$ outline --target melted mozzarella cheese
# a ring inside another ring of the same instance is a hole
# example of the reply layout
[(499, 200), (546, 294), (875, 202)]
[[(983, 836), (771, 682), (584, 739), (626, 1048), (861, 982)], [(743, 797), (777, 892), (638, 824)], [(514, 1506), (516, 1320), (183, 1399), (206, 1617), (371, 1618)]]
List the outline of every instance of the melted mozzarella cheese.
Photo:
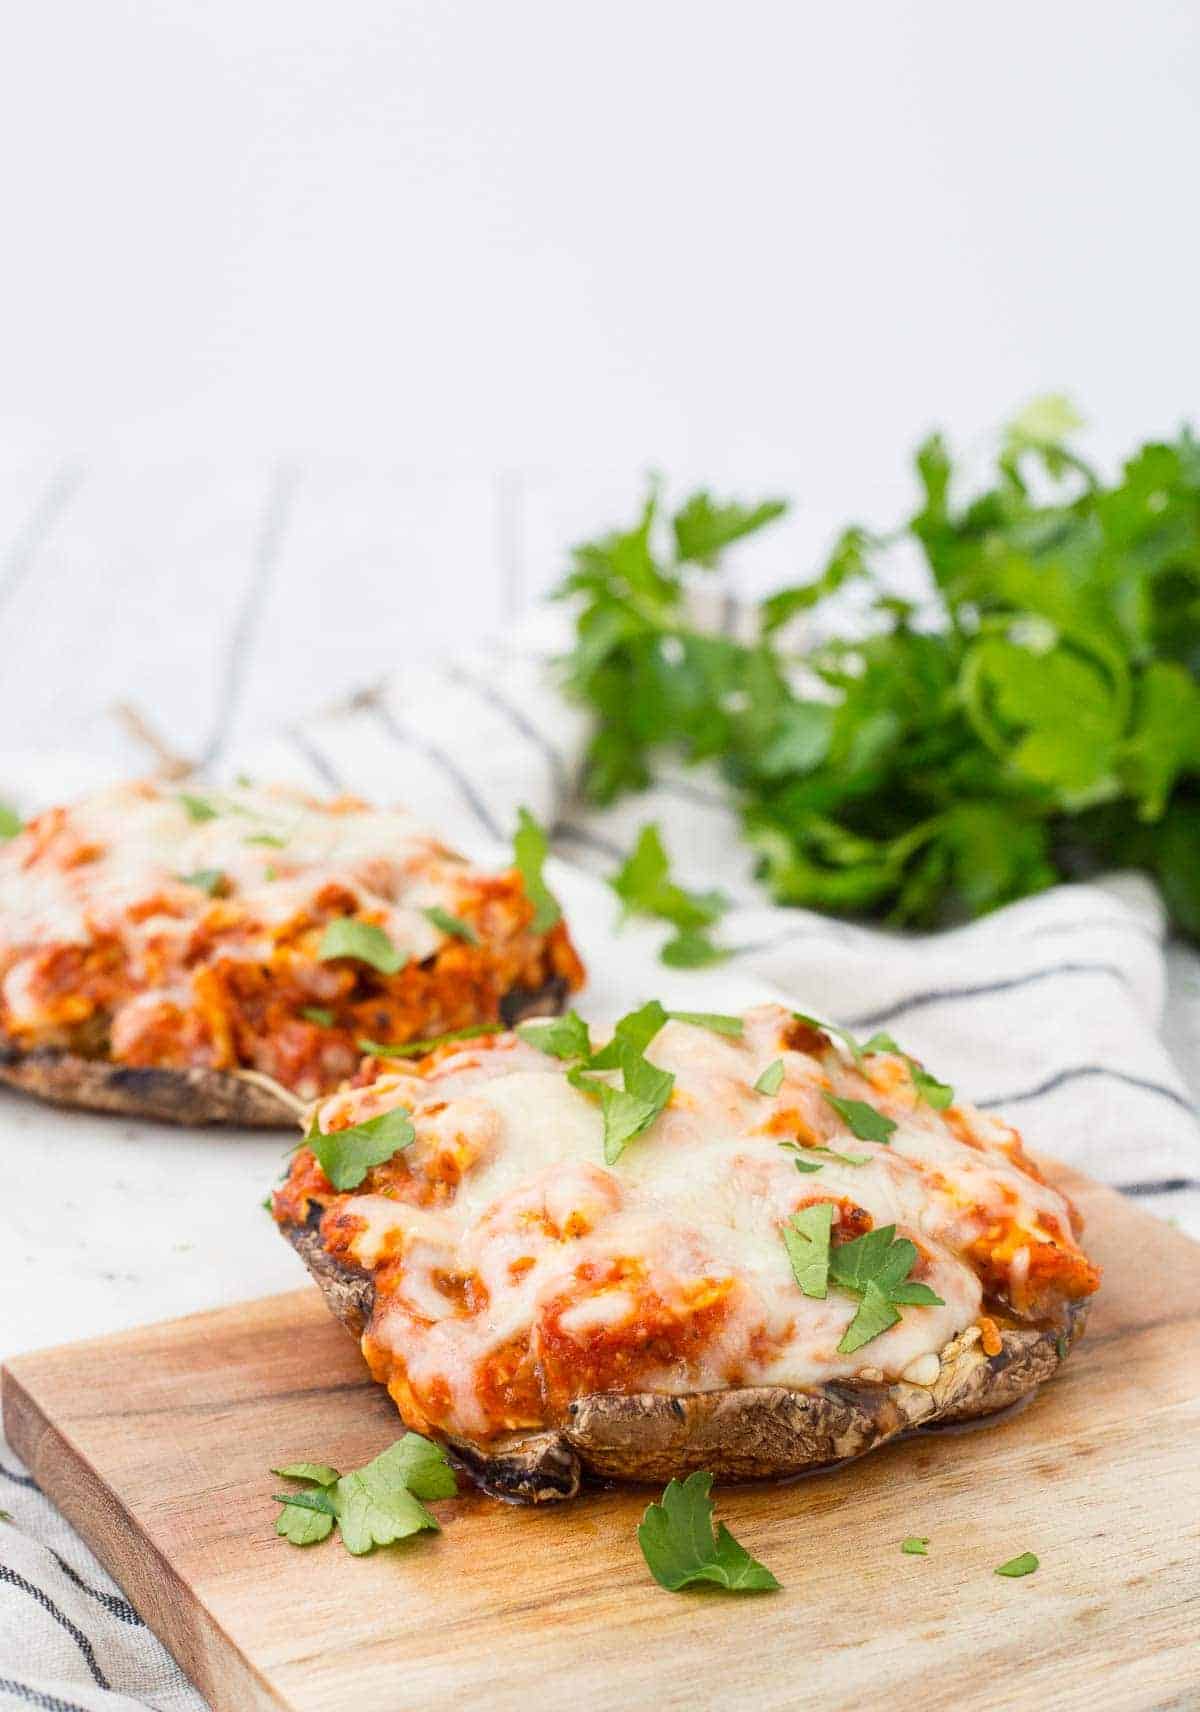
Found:
[[(721, 1314), (684, 1360), (642, 1358), (637, 1385), (672, 1393), (750, 1383), (811, 1387), (870, 1368), (889, 1376), (936, 1373), (936, 1353), (979, 1317), (983, 1286), (964, 1250), (979, 1233), (1001, 1216), (1037, 1236), (1043, 1216), (1071, 1232), (1070, 1208), (1061, 1195), (1019, 1168), (981, 1117), (967, 1143), (906, 1084), (891, 1100), (872, 1093), (850, 1061), (828, 1062), (781, 1048), (789, 1013), (766, 1006), (749, 1014), (740, 1040), (674, 1021), (663, 1027), (646, 1056), (677, 1079), (668, 1108), (606, 1168), (600, 1106), (566, 1081), (566, 1066), (513, 1040), (447, 1057), (427, 1077), (405, 1076), (338, 1095), (321, 1109), (321, 1128), (340, 1128), (400, 1103), (411, 1108), (417, 1139), (403, 1157), (413, 1177), (438, 1176), (447, 1150), (463, 1175), (435, 1219), (402, 1202), (365, 1194), (338, 1201), (340, 1226), (362, 1230), (350, 1240), (350, 1255), (369, 1268), (380, 1253), (383, 1227), (404, 1233), (405, 1259), (397, 1291), (381, 1293), (369, 1341), (396, 1357), (414, 1388), (439, 1386), (453, 1398), (448, 1425), (479, 1434), (494, 1428), (474, 1381), (487, 1358), (524, 1339), (537, 1363), (562, 1362), (563, 1339), (585, 1348), (636, 1323), (648, 1300), (684, 1316), (719, 1302)], [(943, 1299), (940, 1306), (903, 1306), (899, 1322), (855, 1353), (837, 1350), (859, 1300), (834, 1286), (820, 1300), (802, 1294), (793, 1277), (781, 1229), (798, 1207), (832, 1199), (852, 1231), (891, 1225), (919, 1246), (922, 1279)], [(889, 1147), (853, 1138), (822, 1095), (832, 1089), (872, 1100), (898, 1124)], [(432, 1311), (434, 1273), (477, 1279), (487, 1305), (470, 1312)], [(865, 1163), (821, 1159), (821, 1170), (801, 1175), (783, 1143), (796, 1125), (813, 1140)], [(765, 1065), (781, 1056), (786, 1077), (774, 1097), (753, 1091)]]
[[(252, 958), (271, 943), (271, 930), (297, 917), (323, 888), (337, 886), (376, 916), (396, 946), (418, 960), (434, 953), (445, 937), (423, 911), (434, 904), (453, 910), (457, 878), (470, 872), (409, 814), (400, 809), (331, 811), (288, 791), (247, 789), (203, 798), (217, 811), (211, 818), (193, 820), (180, 795), (144, 783), (109, 789), (67, 810), (52, 811), (59, 821), (46, 849), (30, 860), (33, 831), (11, 841), (0, 854), (0, 919), (7, 944), (89, 943), (97, 932), (111, 932), (139, 948), (156, 933), (185, 936), (208, 900), (193, 887), (179, 887), (183, 876), (215, 870), (227, 879), (244, 915), (262, 924), (262, 937), (241, 945), (237, 954)], [(181, 910), (129, 923), (129, 909), (165, 892)]]

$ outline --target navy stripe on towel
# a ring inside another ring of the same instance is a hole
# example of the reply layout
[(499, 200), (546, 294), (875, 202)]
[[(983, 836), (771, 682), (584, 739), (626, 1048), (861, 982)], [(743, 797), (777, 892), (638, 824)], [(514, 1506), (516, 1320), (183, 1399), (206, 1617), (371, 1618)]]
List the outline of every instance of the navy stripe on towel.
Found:
[(91, 1643), (86, 1634), (60, 1610), (44, 1591), (15, 1572), (7, 1565), (0, 1562), (0, 1580), (26, 1593), (38, 1604), (74, 1639), (80, 1650), (96, 1685), (106, 1690), (111, 1687), (107, 1678), (97, 1662)]

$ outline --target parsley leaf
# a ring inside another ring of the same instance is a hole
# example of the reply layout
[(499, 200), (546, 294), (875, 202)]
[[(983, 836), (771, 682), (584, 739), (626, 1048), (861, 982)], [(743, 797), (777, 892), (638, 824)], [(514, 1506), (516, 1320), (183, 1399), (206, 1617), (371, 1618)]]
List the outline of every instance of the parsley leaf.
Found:
[(19, 815), (7, 804), (0, 801), (0, 840), (7, 840), (17, 835), (23, 828), (23, 823)]
[(306, 1006), (300, 1008), (299, 1015), (305, 1019), (319, 1026), (329, 1028), (334, 1026), (335, 1018), (334, 1012), (328, 1008), (316, 1006)]
[(629, 914), (641, 914), (668, 921), (679, 930), (660, 953), (663, 961), (676, 967), (696, 967), (705, 962), (718, 961), (727, 954), (712, 944), (704, 930), (717, 920), (727, 907), (727, 899), (719, 891), (691, 892), (671, 880), (669, 863), (657, 823), (643, 824), (632, 853), (609, 882)]
[(479, 940), (476, 931), (469, 923), (441, 907), (436, 905), (425, 908), (422, 912), (432, 924), (449, 936), (458, 938), (471, 945), (479, 945)]
[(675, 515), (672, 524), (679, 561), (712, 566), (723, 549), (783, 515), (788, 508), (785, 500), (769, 500), (749, 508), (736, 502), (718, 503), (705, 491), (697, 491)]
[[(954, 1090), (926, 1071), (920, 1063), (902, 1050), (890, 1034), (881, 1031), (874, 1034), (859, 1048), (855, 1043), (853, 1047), (857, 1059), (878, 1052), (886, 1052), (901, 1057), (908, 1068), (919, 1099), (923, 1099), (931, 1108), (942, 1110), (953, 1102)], [(846, 1041), (852, 1041), (852, 1036), (844, 1035)]]
[(567, 1073), (571, 1084), (600, 1102), (604, 1123), (604, 1152), (607, 1165), (615, 1164), (629, 1143), (648, 1128), (666, 1107), (675, 1083), (674, 1075), (653, 1065), (629, 1044), (625, 1042), (620, 1048), (619, 1062), (624, 1087), (616, 1088), (578, 1068)]
[(919, 1096), (933, 1109), (942, 1110), (951, 1105), (954, 1099), (954, 1088), (941, 1082), (912, 1059), (907, 1059), (908, 1065), (913, 1082)]
[(861, 1156), (844, 1154), (825, 1147), (804, 1147), (793, 1141), (785, 1141), (778, 1144), (783, 1148), (794, 1153), (796, 1157), (793, 1162), (798, 1170), (804, 1172), (814, 1172), (821, 1168), (820, 1163), (810, 1163), (810, 1156), (814, 1156), (822, 1162), (826, 1160), (854, 1167), (862, 1166), (870, 1163), (870, 1156)]
[(196, 823), (201, 823), (218, 817), (218, 810), (205, 798), (186, 793), (180, 793), (177, 799), (184, 808), (189, 819)]
[(318, 957), (322, 962), (344, 957), (364, 963), (387, 975), (397, 974), (409, 961), (408, 954), (397, 949), (385, 931), (375, 924), (344, 916), (330, 921), (325, 929), (318, 951)]
[[(363, 1555), (378, 1545), (388, 1545), (422, 1530), (439, 1530), (438, 1521), (425, 1507), (406, 1476), (405, 1467), (397, 1465), (394, 1454), (405, 1444), (403, 1440), (360, 1470), (340, 1477), (336, 1489), (337, 1516), (343, 1543), (352, 1555)], [(450, 1493), (455, 1490), (453, 1476), (448, 1469)], [(446, 1496), (444, 1489), (429, 1496)]]
[(840, 1353), (852, 1353), (900, 1322), (901, 1316), (887, 1295), (874, 1280), (868, 1280), (862, 1290), (859, 1307), (837, 1347)]
[(785, 1068), (782, 1059), (776, 1059), (763, 1070), (753, 1085), (754, 1091), (769, 1096), (777, 1094), (784, 1080)]
[(518, 1025), (516, 1032), (521, 1039), (544, 1053), (563, 1060), (579, 1057), (589, 1057), (592, 1051), (587, 1023), (572, 1009), (562, 1016), (548, 1021), (531, 1021)]
[(713, 1476), (702, 1470), (688, 1476), (683, 1483), (673, 1479), (668, 1483), (660, 1502), (648, 1506), (637, 1532), (639, 1544), (651, 1573), (660, 1586), (674, 1592), (699, 1581), (712, 1582), (732, 1592), (768, 1591), (780, 1587), (774, 1575), (744, 1549), (723, 1523), (713, 1536), (713, 1505), (709, 1497)]
[(825, 1092), (822, 1097), (835, 1110), (858, 1139), (889, 1145), (891, 1136), (897, 1128), (897, 1124), (866, 1102), (841, 1097)]
[(687, 929), (674, 936), (665, 943), (659, 953), (661, 962), (670, 967), (679, 968), (700, 968), (722, 963), (732, 955), (731, 950), (716, 945), (703, 930)]
[(928, 1556), (927, 1548), (929, 1543), (929, 1537), (908, 1537), (902, 1542), (901, 1549), (902, 1553), (909, 1555), (915, 1555)]
[(245, 837), (242, 841), (246, 846), (261, 846), (280, 849), (286, 847), (287, 843), (286, 839), (277, 835), (269, 833), (261, 833)]
[(199, 889), (212, 899), (225, 889), (225, 875), (220, 869), (204, 869), (187, 874), (181, 874), (177, 876), (180, 882)]
[(283, 1478), (312, 1482), (321, 1487), (334, 1485), (340, 1476), (340, 1471), (330, 1465), (307, 1461), (300, 1461), (272, 1469), (271, 1472)]
[(366, 1038), (360, 1038), (355, 1042), (360, 1052), (383, 1059), (413, 1059), (424, 1056), (445, 1043), (494, 1035), (503, 1031), (503, 1025), (498, 1023), (474, 1025), (451, 1031), (434, 1038), (412, 1041), (397, 1045), (377, 1042)]
[(893, 1304), (918, 1305), (943, 1305), (942, 1300), (929, 1286), (908, 1277), (919, 1258), (917, 1248), (908, 1238), (895, 1238), (895, 1225), (880, 1227), (830, 1250), (829, 1273), (832, 1282), (860, 1297), (859, 1308), (838, 1345), (839, 1353), (852, 1353), (897, 1323), (901, 1317)]
[(547, 834), (527, 808), (521, 807), (518, 812), (518, 827), (513, 840), (515, 864), (521, 875), (527, 897), (534, 907), (534, 915), (530, 925), (534, 933), (545, 933), (561, 918), (561, 909), (556, 899), (545, 883), (543, 869), (548, 850)]
[(796, 1283), (806, 1296), (825, 1299), (828, 1284), (830, 1257), (830, 1239), (834, 1207), (830, 1201), (813, 1203), (795, 1213), (783, 1228), (783, 1236)]
[(792, 1012), (793, 1017), (798, 1021), (818, 1031), (835, 1037), (841, 1041), (856, 1063), (860, 1063), (865, 1055), (874, 1048), (872, 1043), (890, 1041), (890, 1036), (877, 1034), (865, 1046), (859, 1043), (849, 1031), (837, 1025), (800, 1012)]
[(276, 1495), (276, 1499), (283, 1507), (276, 1521), (276, 1533), (294, 1545), (304, 1546), (319, 1542), (330, 1536), (337, 1513), (333, 1499), (323, 1490)]
[(276, 1495), (283, 1507), (275, 1531), (295, 1544), (307, 1545), (328, 1537), (336, 1520), (346, 1549), (356, 1556), (424, 1530), (437, 1530), (440, 1525), (420, 1500), (455, 1496), (456, 1480), (439, 1446), (411, 1432), (360, 1469), (343, 1475), (329, 1465), (301, 1461), (272, 1471), (284, 1477), (312, 1483), (308, 1490)]
[(1033, 1552), (1024, 1552), (996, 1568), (994, 1573), (1001, 1576), (1013, 1578), (1019, 1578), (1035, 1572), (1039, 1567), (1039, 1559)]
[(637, 1055), (642, 1054), (669, 1019), (669, 1014), (658, 1000), (650, 1000), (635, 1011), (629, 1013), (616, 1023), (612, 1040), (591, 1057), (588, 1068), (593, 1069), (617, 1068), (621, 1065), (623, 1051), (627, 1048)]
[(740, 1038), (745, 1028), (741, 1017), (716, 1013), (694, 1012), (673, 1010), (666, 1013), (669, 1018), (695, 1026), (709, 1029), (713, 1032), (733, 1038)]
[(334, 1189), (341, 1192), (358, 1187), (372, 1167), (383, 1163), (414, 1142), (415, 1132), (408, 1111), (402, 1107), (396, 1107), (362, 1123), (339, 1131), (324, 1133), (318, 1130), (315, 1122), (305, 1140)]

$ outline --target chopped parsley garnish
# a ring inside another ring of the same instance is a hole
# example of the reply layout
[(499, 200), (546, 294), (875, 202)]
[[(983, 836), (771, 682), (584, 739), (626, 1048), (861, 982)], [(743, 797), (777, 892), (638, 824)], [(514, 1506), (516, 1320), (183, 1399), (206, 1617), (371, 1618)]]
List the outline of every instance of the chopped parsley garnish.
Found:
[(824, 1147), (817, 1146), (805, 1147), (793, 1141), (783, 1141), (779, 1145), (795, 1154), (794, 1163), (798, 1171), (813, 1172), (821, 1168), (820, 1163), (810, 1163), (810, 1156), (814, 1156), (822, 1162), (827, 1161), (839, 1163), (847, 1166), (860, 1167), (870, 1163), (870, 1156), (849, 1155)]
[(284, 1506), (276, 1520), (276, 1533), (294, 1545), (305, 1546), (320, 1542), (329, 1536), (332, 1531), (337, 1513), (332, 1496), (324, 1489), (319, 1488), (287, 1494), (275, 1494), (275, 1500)]
[(334, 1026), (335, 1018), (333, 1011), (323, 1007), (315, 1006), (307, 1006), (301, 1008), (299, 1013), (301, 1017), (319, 1026), (328, 1028)]
[(724, 958), (730, 954), (714, 945), (705, 931), (723, 914), (729, 902), (721, 891), (692, 892), (671, 880), (669, 861), (656, 822), (643, 824), (632, 853), (608, 883), (621, 900), (627, 914), (639, 914), (667, 921), (677, 929), (675, 936), (660, 950), (661, 961), (675, 967), (698, 967)]
[(385, 931), (378, 925), (347, 916), (336, 918), (327, 924), (318, 952), (319, 960), (326, 961), (344, 957), (366, 964), (389, 976), (398, 973), (409, 961), (408, 954), (397, 949)]
[(878, 1031), (861, 1043), (848, 1031), (835, 1025), (798, 1012), (793, 1012), (796, 1019), (823, 1032), (834, 1035), (842, 1042), (857, 1064), (861, 1066), (864, 1058), (873, 1054), (886, 1052), (901, 1057), (908, 1068), (919, 1098), (935, 1109), (944, 1109), (953, 1102), (954, 1090), (926, 1071), (919, 1062), (903, 1051), (888, 1032)]
[(838, 1345), (839, 1353), (852, 1353), (897, 1323), (901, 1317), (895, 1305), (943, 1305), (943, 1300), (930, 1287), (909, 1277), (919, 1258), (917, 1247), (908, 1238), (895, 1238), (895, 1225), (886, 1225), (830, 1249), (829, 1276), (836, 1285), (860, 1297), (859, 1308)]
[(780, 1584), (771, 1572), (748, 1553), (723, 1523), (713, 1535), (713, 1505), (709, 1497), (713, 1476), (707, 1471), (696, 1471), (682, 1483), (672, 1478), (658, 1503), (649, 1505), (636, 1534), (651, 1575), (661, 1587), (675, 1592), (697, 1582), (709, 1582), (733, 1592), (778, 1590)]
[(823, 1098), (835, 1110), (858, 1139), (887, 1145), (898, 1125), (868, 1103), (854, 1099), (844, 1098), (825, 1092)]
[(261, 833), (245, 837), (242, 842), (249, 846), (262, 846), (279, 849), (286, 848), (287, 840), (277, 835), (270, 833)]
[(437, 1037), (394, 1045), (372, 1041), (366, 1038), (359, 1038), (356, 1042), (359, 1051), (382, 1059), (412, 1059), (424, 1056), (443, 1044), (503, 1033), (503, 1024), (478, 1024), (447, 1032)]
[(712, 1013), (671, 1010), (666, 1013), (669, 1018), (691, 1025), (708, 1029), (713, 1032), (732, 1038), (740, 1038), (744, 1028), (743, 1019), (737, 1016)]
[(764, 1069), (753, 1085), (754, 1091), (769, 1096), (777, 1094), (783, 1082), (785, 1074), (785, 1069), (782, 1059), (777, 1059)]
[(547, 1054), (562, 1060), (591, 1056), (591, 1046), (588, 1024), (572, 1009), (564, 1015), (547, 1021), (531, 1021), (519, 1024), (516, 1031), (519, 1037), (528, 1044)]
[(276, 1533), (297, 1545), (310, 1545), (328, 1537), (336, 1521), (345, 1547), (357, 1556), (425, 1530), (438, 1530), (439, 1524), (421, 1501), (455, 1496), (456, 1480), (440, 1448), (416, 1433), (409, 1433), (362, 1468), (343, 1475), (330, 1465), (307, 1462), (294, 1463), (271, 1471), (279, 1476), (307, 1483), (305, 1490), (275, 1495), (283, 1508), (276, 1522)]
[(200, 890), (210, 897), (215, 897), (225, 889), (225, 875), (220, 869), (204, 869), (187, 874), (181, 874), (177, 876), (181, 883), (186, 884)]
[(933, 1109), (942, 1110), (951, 1105), (954, 1099), (954, 1089), (950, 1085), (942, 1083), (923, 1068), (919, 1063), (904, 1054), (914, 1085), (919, 1096)]
[(833, 1203), (819, 1201), (792, 1215), (782, 1232), (795, 1280), (805, 1295), (824, 1299), (830, 1283), (860, 1298), (859, 1307), (837, 1347), (841, 1354), (852, 1353), (901, 1320), (894, 1304), (917, 1305), (942, 1305), (942, 1300), (926, 1285), (908, 1277), (919, 1256), (915, 1245), (906, 1238), (896, 1239), (894, 1225), (879, 1228), (843, 1244), (831, 1245)]
[(449, 936), (458, 938), (466, 943), (474, 946), (479, 944), (478, 936), (474, 928), (468, 922), (439, 906), (435, 905), (425, 908), (422, 912), (431, 923)]
[(600, 1102), (604, 1125), (604, 1152), (607, 1165), (615, 1164), (627, 1145), (650, 1126), (668, 1104), (676, 1080), (672, 1073), (658, 1069), (630, 1045), (621, 1046), (618, 1062), (624, 1086), (618, 1088), (585, 1073), (582, 1067), (571, 1070), (567, 1076), (572, 1085)]
[(328, 1133), (321, 1132), (314, 1123), (305, 1140), (334, 1189), (340, 1192), (358, 1187), (372, 1167), (384, 1163), (413, 1142), (415, 1133), (408, 1110), (397, 1107), (346, 1129)]
[(197, 823), (201, 823), (218, 817), (218, 811), (207, 799), (187, 793), (180, 793), (177, 799), (185, 810), (190, 820)]
[(546, 832), (525, 806), (518, 810), (518, 827), (513, 840), (514, 862), (521, 875), (526, 895), (535, 908), (531, 925), (532, 932), (544, 933), (557, 923), (562, 915), (559, 903), (546, 884), (543, 871), (549, 845)]
[(806, 1206), (793, 1215), (783, 1229), (784, 1240), (795, 1281), (804, 1294), (812, 1298), (823, 1299), (827, 1296), (833, 1205), (829, 1200)]
[(726, 961), (732, 954), (731, 950), (716, 945), (702, 929), (688, 929), (681, 932), (666, 942), (660, 952), (660, 960), (670, 968), (691, 969), (705, 967)]
[[(860, 1044), (850, 1032), (833, 1023), (827, 1022), (805, 1013), (794, 1011), (792, 1014), (796, 1021), (825, 1034), (834, 1036), (841, 1041), (856, 1063), (860, 1063), (868, 1048)], [(876, 1035), (875, 1039), (883, 1039), (887, 1037)]]
[(616, 1023), (612, 1040), (592, 1056), (588, 1065), (589, 1069), (619, 1068), (623, 1050), (627, 1048), (638, 1054), (642, 1054), (668, 1020), (669, 1014), (658, 1000), (650, 1000), (639, 1008), (623, 1017)]
[[(645, 1051), (669, 1019), (673, 1019), (730, 1037), (740, 1037), (743, 1027), (742, 1018), (718, 1013), (667, 1011), (658, 1000), (651, 1000), (617, 1021), (610, 1042), (593, 1052), (587, 1025), (574, 1011), (554, 1020), (521, 1024), (516, 1032), (528, 1043), (561, 1060), (578, 1060), (567, 1076), (572, 1085), (600, 1103), (604, 1120), (605, 1159), (613, 1165), (627, 1144), (646, 1129), (668, 1104), (676, 1077), (647, 1061)], [(594, 1073), (619, 1069), (623, 1084), (616, 1088)]]
[(330, 1465), (306, 1461), (302, 1461), (270, 1469), (278, 1477), (314, 1483), (319, 1486), (326, 1487), (335, 1484), (339, 1477), (339, 1471)]
[(929, 1537), (914, 1537), (907, 1537), (901, 1544), (901, 1552), (908, 1555), (928, 1556)]
[(996, 1568), (994, 1573), (1000, 1576), (1012, 1578), (1019, 1578), (1035, 1572), (1039, 1567), (1039, 1559), (1033, 1552), (1024, 1552)]
[(698, 1013), (665, 1009), (658, 1000), (651, 1000), (618, 1021), (611, 1041), (592, 1056), (587, 1067), (591, 1069), (615, 1068), (619, 1065), (623, 1051), (628, 1047), (638, 1054), (643, 1053), (668, 1020), (674, 1020), (709, 1029), (726, 1036), (740, 1036), (743, 1028), (742, 1019), (717, 1013)]
[(23, 828), (23, 823), (19, 815), (7, 804), (0, 801), (0, 840), (7, 840), (17, 835)]
[(641, 827), (634, 849), (617, 873), (610, 878), (609, 884), (625, 906), (627, 912), (659, 917), (682, 929), (707, 927), (717, 920), (727, 907), (727, 899), (719, 891), (691, 892), (670, 880), (670, 866), (657, 823), (649, 822)]

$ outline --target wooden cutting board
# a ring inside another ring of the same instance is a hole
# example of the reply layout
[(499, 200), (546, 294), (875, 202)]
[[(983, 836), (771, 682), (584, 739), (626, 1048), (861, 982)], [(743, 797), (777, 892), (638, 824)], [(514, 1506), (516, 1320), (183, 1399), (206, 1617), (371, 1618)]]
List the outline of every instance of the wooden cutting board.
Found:
[[(1064, 1371), (1028, 1408), (985, 1430), (917, 1436), (839, 1472), (790, 1484), (720, 1490), (717, 1513), (785, 1585), (779, 1594), (662, 1593), (648, 1576), (634, 1536), (647, 1491), (608, 1491), (537, 1511), (509, 1508), (472, 1494), (436, 1506), (444, 1532), (353, 1560), (335, 1539), (301, 1551), (275, 1537), (270, 1464), (305, 1456), (355, 1467), (398, 1436), (398, 1421), (313, 1289), (20, 1358), (4, 1372), (4, 1419), (13, 1446), (218, 1711), (376, 1712), (485, 1706), (492, 1712), (556, 1703), (566, 1708), (819, 1707), (825, 1712), (887, 1704), (935, 1709), (1198, 1708), (1200, 1699), (1200, 1247), (1096, 1184), (1062, 1174), (1088, 1218), (1089, 1245), (1107, 1270), (1089, 1332)], [(1041, 1571), (1020, 1581), (996, 1577), (993, 1567), (1028, 1549), (1041, 1556)], [(901, 1555), (903, 1537), (929, 1535), (928, 1558)]]

